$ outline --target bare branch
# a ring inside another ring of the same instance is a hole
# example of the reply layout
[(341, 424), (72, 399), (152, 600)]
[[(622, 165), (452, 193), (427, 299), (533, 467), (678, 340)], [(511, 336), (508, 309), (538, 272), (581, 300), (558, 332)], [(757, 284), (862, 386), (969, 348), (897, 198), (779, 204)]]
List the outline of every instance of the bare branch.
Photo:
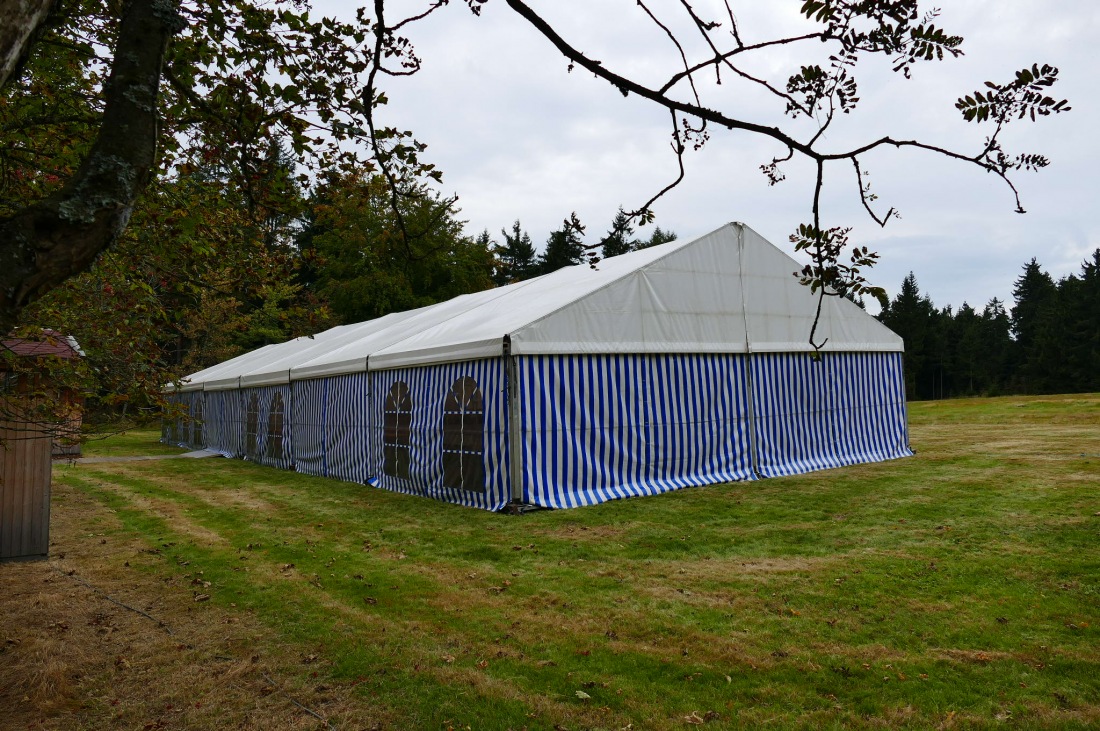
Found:
[(858, 158), (853, 157), (852, 162), (856, 172), (861, 202), (869, 215), (879, 225), (884, 228), (890, 219), (898, 214), (892, 206), (885, 215), (880, 219), (870, 206), (871, 201), (875, 198), (869, 193), (869, 184), (864, 184), (863, 175)]

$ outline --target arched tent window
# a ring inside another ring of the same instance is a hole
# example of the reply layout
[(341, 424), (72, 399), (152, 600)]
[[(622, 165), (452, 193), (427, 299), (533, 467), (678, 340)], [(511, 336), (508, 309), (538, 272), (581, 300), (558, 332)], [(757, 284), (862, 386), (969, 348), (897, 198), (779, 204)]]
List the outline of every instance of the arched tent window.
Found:
[(283, 433), (284, 429), (285, 411), (284, 400), (282, 394), (277, 392), (273, 397), (267, 424), (267, 453), (269, 458), (275, 460), (282, 460), (284, 455)]
[(383, 473), (390, 476), (405, 479), (410, 479), (412, 401), (408, 385), (400, 380), (391, 386), (384, 404), (383, 443), (384, 448)]
[(485, 487), (483, 459), (483, 435), (484, 419), (483, 396), (475, 380), (469, 377), (461, 377), (455, 381), (445, 398), (443, 413), (443, 486), (479, 492), (483, 492)]
[(200, 448), (204, 446), (204, 426), (203, 422), (204, 416), (204, 394), (200, 392), (195, 395), (192, 407), (192, 426), (193, 434), (192, 441), (193, 445)]
[(246, 412), (245, 435), (245, 457), (254, 458), (257, 456), (257, 436), (259, 416), (259, 405), (258, 394), (252, 393), (249, 397)]

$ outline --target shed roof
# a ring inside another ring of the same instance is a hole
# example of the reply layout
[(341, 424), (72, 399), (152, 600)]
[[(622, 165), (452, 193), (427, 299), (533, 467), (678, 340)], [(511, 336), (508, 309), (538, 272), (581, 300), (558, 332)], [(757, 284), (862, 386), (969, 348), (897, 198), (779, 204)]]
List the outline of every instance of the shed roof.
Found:
[(11, 338), (0, 340), (0, 350), (5, 350), (18, 357), (30, 357), (34, 358), (51, 356), (66, 359), (78, 358), (85, 355), (76, 339), (70, 335), (66, 335), (51, 329), (43, 329), (39, 338)]

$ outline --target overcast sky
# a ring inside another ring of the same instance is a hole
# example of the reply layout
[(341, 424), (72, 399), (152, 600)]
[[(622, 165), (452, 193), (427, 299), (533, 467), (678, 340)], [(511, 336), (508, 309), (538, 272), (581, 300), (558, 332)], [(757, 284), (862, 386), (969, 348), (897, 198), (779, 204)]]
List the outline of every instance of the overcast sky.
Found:
[[(836, 151), (888, 133), (897, 138), (914, 138), (973, 154), (988, 130), (963, 121), (953, 101), (989, 81), (1008, 82), (1016, 70), (1036, 62), (1053, 64), (1062, 71), (1051, 95), (1068, 98), (1074, 110), (1056, 117), (1012, 124), (1003, 139), (1009, 153), (1040, 152), (1053, 161), (1045, 171), (1017, 175), (1026, 215), (1015, 214), (1011, 191), (989, 173), (927, 153), (884, 151), (868, 157), (864, 163), (883, 208), (898, 207), (902, 217), (881, 230), (862, 210), (850, 164), (827, 167), (824, 225), (854, 225), (853, 240), (880, 250), (883, 259), (871, 277), (893, 295), (910, 269), (938, 307), (968, 301), (979, 310), (994, 295), (1011, 303), (1011, 287), (1023, 264), (1033, 256), (1056, 278), (1079, 270), (1082, 260), (1100, 245), (1100, 224), (1093, 212), (1100, 195), (1095, 58), (1100, 37), (1100, 4), (1090, 0), (1043, 2), (971, 0), (948, 4), (936, 24), (964, 37), (964, 58), (919, 64), (908, 82), (883, 62), (858, 68), (861, 106), (830, 128), (825, 144)], [(597, 241), (619, 205), (634, 208), (676, 176), (668, 113), (643, 100), (627, 97), (583, 71), (567, 72), (567, 63), (553, 47), (500, 0), (488, 0), (479, 19), (457, 1), (407, 30), (425, 66), (417, 76), (390, 81), (383, 122), (413, 130), (428, 146), (427, 157), (444, 171), (443, 192), (456, 193), (471, 235), (487, 227), (495, 237), (517, 217), (539, 246), (572, 210), (589, 226), (588, 240)], [(771, 188), (757, 167), (786, 149), (747, 133), (713, 130), (709, 144), (686, 157), (687, 180), (655, 206), (658, 224), (683, 238), (700, 236), (729, 221), (742, 221), (789, 252), (788, 236), (799, 223), (810, 220), (812, 170), (802, 162), (785, 166), (786, 181)], [(678, 69), (675, 50), (631, 0), (532, 1), (571, 43), (616, 71), (656, 85)], [(703, 103), (747, 121), (785, 125), (803, 140), (813, 135), (813, 123), (784, 121), (780, 102), (725, 77), (723, 86), (702, 82)], [(814, 30), (797, 15), (802, 0), (730, 0), (746, 42)], [(801, 63), (821, 60), (822, 45), (811, 42), (759, 57), (749, 68), (781, 85)], [(679, 2), (654, 0), (649, 4), (666, 22), (676, 24)], [(698, 0), (692, 4), (701, 14), (722, 19), (722, 3)], [(405, 0), (388, 5), (413, 10), (422, 3)]]

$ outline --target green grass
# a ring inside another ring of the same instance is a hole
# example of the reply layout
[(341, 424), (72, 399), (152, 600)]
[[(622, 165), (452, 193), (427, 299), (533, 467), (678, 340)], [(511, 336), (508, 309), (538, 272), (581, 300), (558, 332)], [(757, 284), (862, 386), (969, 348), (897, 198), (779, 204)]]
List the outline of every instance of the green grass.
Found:
[[(364, 702), (382, 706), (406, 728), (684, 728), (687, 716), (711, 713), (710, 728), (1034, 727), (1091, 728), (1100, 719), (1100, 396), (1077, 396), (918, 403), (910, 407), (915, 458), (786, 478), (708, 487), (580, 509), (509, 517), (228, 460), (172, 460), (57, 467), (55, 480), (88, 493), (116, 512), (124, 527), (163, 551), (153, 572), (202, 573), (216, 604), (253, 613), (285, 637), (322, 655), (332, 680), (356, 682)], [(100, 444), (99, 454), (154, 453), (156, 433), (134, 432)]]
[(159, 433), (145, 429), (128, 431), (90, 439), (82, 445), (82, 454), (86, 457), (147, 456), (186, 453), (186, 449), (164, 445), (159, 442)]

